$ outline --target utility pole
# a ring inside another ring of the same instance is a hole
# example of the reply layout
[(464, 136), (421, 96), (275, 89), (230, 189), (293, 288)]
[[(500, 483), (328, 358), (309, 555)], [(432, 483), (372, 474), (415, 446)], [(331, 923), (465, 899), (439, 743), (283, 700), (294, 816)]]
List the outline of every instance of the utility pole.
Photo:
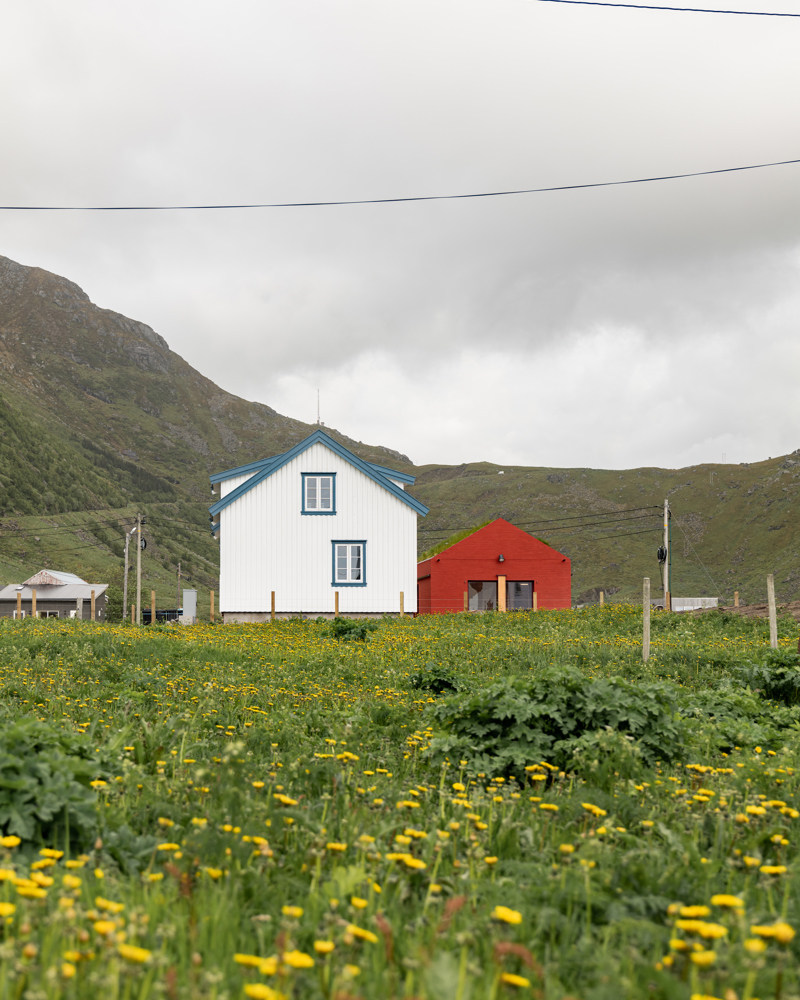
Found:
[(664, 570), (664, 600), (665, 610), (671, 610), (671, 585), (670, 572), (671, 566), (670, 533), (669, 527), (670, 517), (670, 511), (668, 497), (664, 501), (663, 542), (663, 547), (665, 551)]
[(136, 624), (141, 626), (141, 562), (142, 544), (141, 531), (142, 519), (141, 514), (137, 514), (137, 525), (135, 530), (137, 531), (137, 574), (136, 597)]
[(125, 537), (124, 560), (123, 602), (123, 619), (124, 621), (128, 613), (128, 584), (129, 562), (129, 544), (131, 536), (138, 531), (135, 525), (130, 532), (126, 533)]

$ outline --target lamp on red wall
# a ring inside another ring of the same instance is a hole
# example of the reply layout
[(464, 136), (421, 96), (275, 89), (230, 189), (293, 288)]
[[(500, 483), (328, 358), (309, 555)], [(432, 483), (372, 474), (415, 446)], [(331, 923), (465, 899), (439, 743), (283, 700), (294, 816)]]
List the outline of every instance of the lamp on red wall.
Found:
[(504, 555), (502, 554), (500, 554), (498, 560), (500, 562), (504, 562), (505, 560)]

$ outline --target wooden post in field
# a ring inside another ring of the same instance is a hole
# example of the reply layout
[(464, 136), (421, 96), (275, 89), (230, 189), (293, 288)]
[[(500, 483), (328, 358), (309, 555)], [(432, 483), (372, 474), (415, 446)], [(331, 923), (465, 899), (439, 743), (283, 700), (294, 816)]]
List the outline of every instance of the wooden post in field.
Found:
[(95, 622), (96, 618), (96, 594), (95, 590), (91, 590), (90, 595), (90, 620)]
[(31, 594), (32, 603), (31, 610), (31, 616), (36, 619), (37, 615), (37, 591), (34, 589), (32, 589)]
[(22, 615), (21, 604), (22, 594), (21, 596), (21, 591), (17, 591), (17, 608), (16, 615), (17, 619), (21, 619)]
[(135, 604), (131, 604), (131, 624), (135, 624)]
[(650, 578), (644, 578), (643, 583), (643, 633), (642, 656), (643, 661), (647, 663), (650, 653), (650, 612), (651, 608), (650, 599)]
[[(271, 591), (271, 607), (270, 618), (274, 623), (275, 617), (275, 591)], [(338, 606), (338, 599), (337, 604)]]
[(464, 590), (464, 611), (467, 612), (469, 611), (469, 598), (468, 591)]
[(767, 574), (767, 581), (768, 606), (769, 620), (770, 646), (773, 650), (778, 648), (777, 627), (776, 607), (774, 583), (774, 578), (773, 574)]
[(506, 575), (499, 575), (497, 579), (497, 610), (501, 613), (505, 613), (507, 610), (507, 602), (506, 579)]
[(335, 601), (335, 607), (334, 609), (335, 613), (335, 617), (339, 617), (339, 592), (335, 591), (334, 595)]
[(599, 591), (599, 605), (602, 606), (604, 605), (604, 591), (600, 590), (602, 591)]
[(538, 611), (538, 594), (536, 590), (534, 590), (532, 596), (532, 609), (534, 612)]
[(664, 611), (671, 611), (671, 592), (666, 590), (665, 594)]
[(215, 593), (212, 589), (210, 592), (210, 620), (212, 624), (215, 622)]
[(739, 594), (738, 590), (734, 592), (734, 607), (739, 607)]
[(156, 623), (156, 591), (151, 589), (151, 625)]
[(404, 615), (404, 592), (400, 591), (399, 608), (400, 616)]

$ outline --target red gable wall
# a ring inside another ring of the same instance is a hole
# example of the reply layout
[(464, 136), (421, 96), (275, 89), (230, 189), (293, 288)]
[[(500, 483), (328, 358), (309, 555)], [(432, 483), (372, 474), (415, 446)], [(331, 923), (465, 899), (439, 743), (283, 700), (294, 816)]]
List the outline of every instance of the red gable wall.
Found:
[[(567, 557), (503, 519), (498, 519), (431, 558), (418, 563), (418, 610), (420, 614), (459, 612), (464, 611), (464, 595), (470, 580), (496, 580), (501, 574), (509, 581), (533, 580), (539, 609), (569, 608), (571, 604), (571, 563)], [(504, 562), (497, 561), (500, 554), (504, 555)]]

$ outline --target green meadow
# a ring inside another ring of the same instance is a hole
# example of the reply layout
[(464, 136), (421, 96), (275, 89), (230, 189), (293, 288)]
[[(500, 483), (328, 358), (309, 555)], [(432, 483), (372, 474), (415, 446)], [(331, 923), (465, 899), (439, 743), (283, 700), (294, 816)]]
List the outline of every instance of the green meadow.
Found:
[(743, 1000), (799, 997), (800, 868), (799, 864), (800, 666), (795, 621), (779, 621), (779, 649), (769, 649), (767, 622), (719, 613), (654, 616), (650, 660), (641, 659), (641, 607), (615, 605), (572, 611), (385, 619), (372, 630), (357, 624), (292, 620), (263, 625), (131, 626), (48, 620), (0, 621), (0, 1000), (75, 998), (264, 998), (422, 998), (440, 1000), (653, 998)]

